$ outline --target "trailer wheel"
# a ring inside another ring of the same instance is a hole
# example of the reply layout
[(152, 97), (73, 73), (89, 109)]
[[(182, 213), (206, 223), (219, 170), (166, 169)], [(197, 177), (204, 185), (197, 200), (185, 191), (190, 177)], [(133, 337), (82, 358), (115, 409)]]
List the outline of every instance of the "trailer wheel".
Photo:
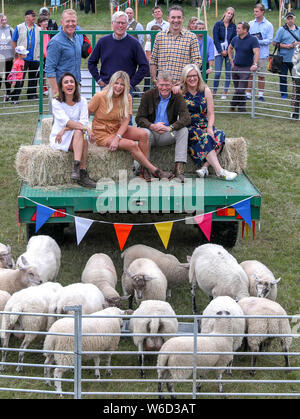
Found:
[(68, 225), (68, 223), (46, 224), (40, 228), (38, 232), (36, 234), (35, 231), (35, 224), (33, 223), (31, 223), (26, 225), (27, 240), (29, 240), (32, 236), (37, 235), (48, 235), (58, 242), (59, 243), (63, 243), (64, 239), (64, 230)]
[(221, 245), (228, 248), (231, 248), (235, 246), (238, 237), (239, 225), (239, 221), (218, 221), (218, 222), (212, 222), (211, 238), (210, 242)]

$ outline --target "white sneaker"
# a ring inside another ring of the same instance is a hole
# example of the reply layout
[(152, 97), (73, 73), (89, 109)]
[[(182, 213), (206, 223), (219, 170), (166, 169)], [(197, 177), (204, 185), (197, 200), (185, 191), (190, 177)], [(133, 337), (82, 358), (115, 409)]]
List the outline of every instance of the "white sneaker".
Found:
[(226, 169), (222, 169), (218, 174), (217, 172), (217, 177), (223, 180), (231, 181), (232, 180), (236, 178), (237, 174), (238, 173), (227, 171)]
[(200, 169), (196, 170), (197, 175), (201, 178), (203, 178), (209, 174), (208, 170), (206, 166), (205, 166)]
[(226, 100), (227, 99), (227, 95), (225, 94), (224, 93), (221, 97), (222, 100)]

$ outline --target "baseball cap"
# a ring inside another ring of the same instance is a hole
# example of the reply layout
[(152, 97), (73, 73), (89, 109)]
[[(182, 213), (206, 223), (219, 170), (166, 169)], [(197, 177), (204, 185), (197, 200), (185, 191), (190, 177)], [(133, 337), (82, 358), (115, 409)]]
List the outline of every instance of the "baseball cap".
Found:
[(49, 9), (47, 7), (43, 7), (39, 10), (39, 14), (50, 14)]
[(28, 10), (25, 12), (25, 16), (30, 15), (35, 15), (37, 14), (33, 11), (35, 10), (30, 10), (32, 9)]
[(287, 12), (285, 16), (284, 15), (285, 20), (286, 18), (291, 16), (292, 17), (296, 17), (296, 15), (292, 12)]

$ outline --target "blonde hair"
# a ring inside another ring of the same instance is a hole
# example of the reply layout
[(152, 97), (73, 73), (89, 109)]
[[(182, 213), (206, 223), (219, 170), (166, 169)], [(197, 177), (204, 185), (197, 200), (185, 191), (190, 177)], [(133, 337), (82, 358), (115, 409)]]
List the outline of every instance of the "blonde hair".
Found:
[(223, 20), (224, 20), (227, 10), (228, 12), (229, 10), (233, 12), (233, 15), (230, 21), (230, 23), (236, 24), (235, 23), (235, 9), (232, 7), (227, 7), (224, 13), (222, 18), (220, 19)]
[(197, 72), (198, 78), (197, 90), (203, 92), (207, 86), (207, 85), (203, 80), (201, 73), (198, 66), (195, 64), (189, 64), (184, 67), (181, 75), (181, 79), (182, 93), (184, 94), (188, 91), (186, 82), (188, 74), (190, 71), (194, 70)]
[(119, 97), (119, 115), (120, 119), (127, 118), (129, 115), (129, 101), (128, 97), (130, 89), (130, 81), (129, 77), (127, 73), (123, 71), (116, 71), (111, 77), (109, 83), (105, 89), (106, 93), (107, 109), (107, 113), (111, 112), (113, 108), (113, 87), (117, 80), (120, 79), (124, 82), (124, 89), (123, 93)]
[(64, 10), (63, 11), (61, 17), (62, 20), (64, 16), (64, 15), (68, 14), (72, 14), (76, 16), (77, 19), (77, 12), (73, 9), (66, 9)]

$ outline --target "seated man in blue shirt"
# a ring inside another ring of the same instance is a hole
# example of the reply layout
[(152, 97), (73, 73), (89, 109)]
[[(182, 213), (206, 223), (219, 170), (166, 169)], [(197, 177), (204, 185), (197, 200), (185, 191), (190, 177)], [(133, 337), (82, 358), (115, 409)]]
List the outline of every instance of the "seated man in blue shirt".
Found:
[[(249, 24), (246, 22), (240, 22), (237, 26), (237, 36), (233, 38), (228, 48), (228, 55), (232, 68), (232, 78), (235, 90), (232, 98), (230, 111), (234, 111), (237, 106), (239, 112), (246, 112), (246, 96), (245, 94), (250, 76), (252, 71), (257, 71), (260, 54), (259, 45), (257, 38), (249, 34)], [(235, 57), (233, 60), (233, 53), (235, 49)]]
[(77, 24), (77, 13), (72, 9), (68, 9), (63, 11), (61, 22), (63, 29), (50, 40), (47, 49), (47, 58), (45, 66), (45, 72), (54, 97), (58, 92), (58, 88), (57, 83), (65, 72), (71, 72), (80, 84), (81, 78), (80, 68), (81, 66), (81, 44), (80, 37), (75, 32)]
[(175, 143), (175, 164), (174, 175), (183, 182), (184, 180), (184, 165), (187, 160), (188, 131), (186, 126), (190, 125), (191, 121), (190, 115), (185, 103), (183, 96), (172, 92), (173, 82), (173, 77), (170, 71), (159, 71), (157, 78), (156, 88), (151, 89), (144, 93), (135, 119), (138, 127), (147, 129), (149, 140), (149, 151), (152, 145), (163, 146), (170, 145)]

